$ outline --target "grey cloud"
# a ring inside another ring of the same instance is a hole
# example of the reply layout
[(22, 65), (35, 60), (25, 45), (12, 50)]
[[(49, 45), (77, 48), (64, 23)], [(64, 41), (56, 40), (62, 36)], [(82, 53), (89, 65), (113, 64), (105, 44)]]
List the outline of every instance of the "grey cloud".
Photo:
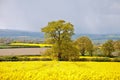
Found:
[[(36, 31), (40, 31), (41, 28), (47, 25), (48, 22), (51, 21), (61, 19), (63, 19), (74, 24), (76, 33), (119, 33), (120, 25), (120, 0), (28, 0), (1, 0), (2, 2), (0, 6), (0, 12), (1, 10), (0, 17), (0, 28), (15, 29), (25, 30)], [(109, 32), (108, 30), (109, 27)]]

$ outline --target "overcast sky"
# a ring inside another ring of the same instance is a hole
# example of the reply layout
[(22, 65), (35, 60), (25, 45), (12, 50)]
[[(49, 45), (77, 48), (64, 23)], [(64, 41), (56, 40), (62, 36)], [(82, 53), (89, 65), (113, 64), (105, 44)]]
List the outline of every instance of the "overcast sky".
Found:
[(40, 31), (42, 27), (46, 26), (48, 22), (57, 20), (62, 19), (66, 21), (66, 22), (70, 22), (74, 25), (76, 34), (77, 33), (95, 33), (99, 34), (112, 33), (120, 33), (120, 0), (0, 0), (0, 29), (13, 29), (29, 31)]

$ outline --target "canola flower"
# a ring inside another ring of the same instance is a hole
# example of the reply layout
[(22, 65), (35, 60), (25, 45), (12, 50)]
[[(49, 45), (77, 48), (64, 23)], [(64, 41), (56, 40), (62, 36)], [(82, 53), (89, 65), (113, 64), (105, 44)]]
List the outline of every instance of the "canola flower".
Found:
[(120, 63), (114, 62), (75, 62), (55, 61), (32, 61), (26, 62), (28, 61), (24, 61), (22, 62), (0, 62), (0, 80), (120, 80)]
[(51, 47), (53, 45), (51, 44), (36, 44), (24, 43), (12, 43), (9, 45), (14, 46), (32, 46), (45, 47)]

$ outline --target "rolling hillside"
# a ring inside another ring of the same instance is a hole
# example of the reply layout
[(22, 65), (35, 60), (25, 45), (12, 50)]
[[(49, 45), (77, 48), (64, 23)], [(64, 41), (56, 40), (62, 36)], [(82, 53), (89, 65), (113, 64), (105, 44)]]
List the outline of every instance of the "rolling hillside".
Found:
[(24, 36), (37, 37), (43, 37), (43, 33), (37, 32), (32, 32), (24, 31), (14, 30), (4, 29), (0, 29), (0, 37), (15, 37)]

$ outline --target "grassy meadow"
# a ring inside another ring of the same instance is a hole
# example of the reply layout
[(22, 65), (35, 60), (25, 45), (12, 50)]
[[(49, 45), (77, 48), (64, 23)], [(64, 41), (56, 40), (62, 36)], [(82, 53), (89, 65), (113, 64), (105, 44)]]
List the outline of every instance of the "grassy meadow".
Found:
[(57, 61), (22, 61), (20, 62), (0, 62), (0, 80), (120, 80), (120, 67), (119, 69), (120, 63), (116, 62), (75, 62)]

